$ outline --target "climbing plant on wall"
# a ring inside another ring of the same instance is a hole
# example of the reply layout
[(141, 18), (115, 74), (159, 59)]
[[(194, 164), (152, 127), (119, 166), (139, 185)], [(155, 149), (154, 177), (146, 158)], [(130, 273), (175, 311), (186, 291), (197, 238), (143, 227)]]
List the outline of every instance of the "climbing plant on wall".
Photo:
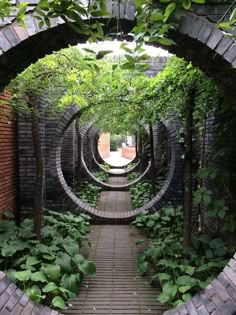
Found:
[(31, 115), (32, 123), (32, 135), (35, 153), (36, 169), (36, 185), (34, 201), (34, 211), (35, 219), (34, 221), (37, 238), (40, 238), (42, 202), (42, 196), (43, 174), (44, 170), (41, 146), (40, 131), (40, 121), (41, 111), (38, 103), (40, 96), (47, 94), (48, 101), (50, 108), (44, 108), (48, 115), (53, 115), (64, 108), (68, 105), (75, 103), (82, 109), (95, 104), (98, 99), (98, 95), (101, 100), (107, 99), (108, 90), (112, 91), (112, 75), (111, 66), (98, 60), (97, 55), (93, 59), (82, 56), (77, 48), (72, 48), (43, 58), (20, 74), (16, 79), (12, 81), (9, 87), (12, 93), (13, 100), (13, 104), (20, 114), (26, 114)]

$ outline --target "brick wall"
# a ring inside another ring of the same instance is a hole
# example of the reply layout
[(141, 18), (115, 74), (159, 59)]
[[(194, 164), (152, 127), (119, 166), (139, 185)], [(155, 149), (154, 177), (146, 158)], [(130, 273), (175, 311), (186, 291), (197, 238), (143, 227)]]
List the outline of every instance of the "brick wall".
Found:
[(16, 212), (17, 202), (17, 131), (16, 118), (11, 106), (9, 105), (10, 95), (9, 93), (5, 91), (0, 96), (0, 220), (2, 217), (2, 212), (5, 210), (12, 212)]
[(62, 162), (62, 169), (64, 176), (68, 183), (68, 184), (73, 185), (75, 166), (75, 162), (76, 162), (74, 154), (75, 154), (76, 150), (75, 146), (77, 137), (76, 134), (74, 123), (67, 129), (65, 133), (62, 145), (62, 150), (61, 154)]
[(108, 133), (104, 133), (100, 136), (98, 144), (98, 149), (101, 157), (104, 159), (108, 157), (109, 157), (110, 153), (110, 134)]
[(136, 155), (136, 151), (134, 146), (122, 146), (121, 156), (128, 159), (132, 160), (134, 159)]

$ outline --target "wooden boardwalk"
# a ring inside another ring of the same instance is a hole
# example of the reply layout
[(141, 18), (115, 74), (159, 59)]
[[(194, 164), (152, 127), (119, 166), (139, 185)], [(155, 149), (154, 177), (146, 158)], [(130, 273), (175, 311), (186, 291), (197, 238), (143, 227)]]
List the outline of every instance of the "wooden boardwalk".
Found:
[[(167, 310), (165, 305), (159, 303), (156, 299), (159, 293), (159, 289), (150, 286), (149, 281), (150, 275), (141, 276), (138, 270), (136, 261), (138, 254), (146, 247), (136, 246), (136, 241), (144, 237), (138, 230), (127, 225), (93, 225), (92, 230), (88, 237), (91, 243), (91, 247), (88, 251), (89, 254), (87, 258), (94, 261), (98, 270), (94, 277), (84, 277), (79, 296), (74, 300), (69, 301), (69, 308), (62, 313), (66, 315), (142, 315), (146, 314), (165, 315), (236, 315), (236, 253), (224, 269), (212, 283), (186, 303), (173, 310)], [(0, 272), (0, 315), (60, 315), (62, 314), (49, 308), (33, 302), (7, 278), (3, 272)], [(102, 192), (99, 204), (102, 210), (112, 212), (129, 211), (131, 208), (131, 200), (128, 192), (118, 191), (110, 191), (106, 192)], [(122, 184), (128, 181), (125, 177), (120, 177), (118, 175), (109, 179), (114, 184)]]
[[(102, 191), (100, 196), (100, 200), (98, 204), (98, 209), (107, 212), (118, 213), (127, 212), (131, 210), (132, 210), (131, 202), (130, 193), (126, 191)], [(128, 183), (127, 177), (122, 177), (116, 176), (114, 177), (110, 177), (109, 180), (109, 184), (116, 185), (123, 185)]]
[(84, 277), (81, 290), (78, 299), (70, 301), (71, 307), (62, 313), (70, 315), (112, 314), (119, 315), (123, 314), (136, 315), (152, 314), (159, 315), (163, 314), (166, 307), (155, 300), (160, 290), (149, 285), (148, 276), (142, 277), (137, 269), (136, 257), (141, 248), (136, 246), (135, 242), (139, 239), (144, 237), (134, 228), (131, 229), (128, 225), (98, 225), (92, 227), (90, 238), (92, 245), (90, 252), (89, 258), (95, 262), (97, 269), (96, 277)]

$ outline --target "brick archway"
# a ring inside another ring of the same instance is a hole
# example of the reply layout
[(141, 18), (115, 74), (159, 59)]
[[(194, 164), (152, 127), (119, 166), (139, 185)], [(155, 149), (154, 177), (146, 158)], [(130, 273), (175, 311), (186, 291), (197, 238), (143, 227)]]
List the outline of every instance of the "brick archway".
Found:
[[(101, 211), (86, 204), (79, 199), (73, 192), (66, 182), (61, 167), (61, 151), (64, 134), (75, 118), (81, 115), (81, 110), (75, 105), (71, 105), (62, 115), (56, 126), (50, 154), (50, 170), (51, 176), (54, 182), (53, 187), (55, 187), (56, 195), (60, 195), (63, 199), (67, 201), (66, 205), (69, 205), (70, 209), (76, 212), (86, 212), (91, 215), (97, 220), (103, 222), (111, 222), (115, 223), (117, 222), (121, 223), (130, 222), (135, 216), (148, 209), (158, 209), (167, 203), (170, 198), (171, 194), (175, 193), (177, 198), (180, 183), (182, 182), (179, 179), (179, 171), (182, 167), (182, 158), (181, 160), (182, 150), (178, 140), (178, 135), (179, 125), (170, 121), (165, 121), (163, 122), (167, 129), (170, 142), (171, 158), (170, 165), (166, 179), (166, 180), (161, 190), (152, 200), (142, 207), (123, 213), (110, 213)], [(87, 128), (82, 131), (82, 137), (86, 134)]]
[[(236, 48), (232, 40), (223, 36), (222, 31), (217, 28), (209, 16), (209, 10), (205, 12), (200, 6), (194, 6), (194, 12), (186, 13), (182, 19), (178, 30), (171, 35), (177, 44), (168, 48), (168, 50), (176, 55), (194, 63), (194, 65), (199, 66), (202, 70), (216, 79), (230, 93), (234, 94), (235, 70), (231, 67), (236, 65)], [(0, 56), (0, 89), (3, 89), (10, 81), (14, 77), (28, 66), (46, 55), (71, 45), (75, 45), (86, 41), (86, 37), (75, 32), (67, 25), (62, 23), (61, 19), (54, 19), (51, 23), (51, 28), (44, 27), (41, 31), (38, 27), (37, 22), (33, 17), (32, 13), (28, 13), (26, 19), (26, 29), (19, 27), (15, 22), (11, 25), (5, 25), (0, 30), (0, 50), (2, 54)], [(134, 5), (130, 2), (122, 5), (121, 12), (123, 30), (128, 33), (134, 25)], [(104, 20), (108, 32), (116, 26), (116, 19), (114, 18), (108, 21)], [(113, 3), (109, 0), (108, 5), (113, 16), (117, 16), (117, 4)], [(217, 12), (218, 5), (211, 6)]]

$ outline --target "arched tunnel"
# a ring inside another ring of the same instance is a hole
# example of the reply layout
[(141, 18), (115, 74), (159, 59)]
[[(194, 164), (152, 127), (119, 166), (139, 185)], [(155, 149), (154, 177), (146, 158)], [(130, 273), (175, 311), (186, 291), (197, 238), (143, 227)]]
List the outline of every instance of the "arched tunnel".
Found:
[[(184, 193), (188, 193), (183, 177), (185, 173), (184, 154), (187, 145), (186, 139), (181, 141), (183, 125), (173, 112), (151, 124), (152, 131), (145, 125), (146, 133), (139, 146), (136, 139), (136, 156), (130, 169), (111, 167), (112, 171), (101, 167), (106, 165), (98, 151), (98, 140), (102, 130), (95, 119), (80, 123), (85, 111), (79, 103), (71, 102), (70, 106), (49, 118), (43, 109), (49, 107), (46, 93), (38, 98), (38, 104), (42, 117), (40, 123), (41, 143), (45, 165), (43, 175), (43, 203), (45, 208), (60, 212), (69, 210), (76, 214), (89, 214), (95, 224), (92, 240), (97, 246), (94, 256), (103, 273), (99, 274), (105, 286), (99, 286), (100, 294), (97, 299), (91, 294), (94, 303), (91, 310), (85, 310), (83, 314), (101, 314), (123, 314), (132, 313), (132, 307), (140, 314), (152, 313), (173, 315), (190, 314), (215, 314), (230, 315), (236, 312), (236, 259), (235, 255), (226, 265), (222, 272), (200, 292), (195, 294), (179, 306), (169, 310), (164, 307), (143, 309), (140, 301), (138, 312), (133, 305), (133, 299), (137, 294), (141, 301), (147, 289), (140, 289), (137, 275), (132, 270), (129, 260), (133, 262), (138, 252), (135, 246), (126, 244), (138, 239), (127, 231), (128, 224), (148, 210), (151, 216), (171, 204), (175, 207), (184, 204)], [(193, 169), (210, 163), (215, 147), (220, 147), (221, 152), (216, 159), (222, 170), (223, 183), (229, 184), (230, 189), (223, 205), (234, 205), (234, 156), (235, 80), (236, 48), (233, 39), (226, 37), (216, 24), (227, 8), (226, 3), (211, 4), (204, 6), (194, 5), (191, 10), (183, 15), (178, 28), (169, 35), (177, 43), (168, 47), (168, 51), (188, 61), (215, 80), (229, 102), (230, 110), (224, 112), (223, 104), (219, 114), (205, 117), (202, 129), (190, 136), (193, 140), (191, 155)], [(35, 4), (30, 4), (26, 16), (26, 27), (19, 26), (13, 17), (12, 23), (2, 24), (0, 31), (0, 60), (1, 88), (3, 91), (14, 77), (42, 57), (67, 46), (85, 42), (87, 36), (79, 34), (58, 18), (53, 20), (50, 27), (46, 26), (40, 28), (32, 12)], [(3, 177), (0, 183), (2, 205), (1, 214), (10, 205), (9, 197), (12, 191), (18, 192), (18, 209), (22, 217), (32, 215), (35, 164), (32, 139), (29, 135), (31, 126), (30, 116), (18, 115), (16, 125), (3, 122), (0, 126), (0, 148), (3, 153), (7, 141), (15, 141), (10, 153), (4, 154), (0, 159)], [(127, 194), (130, 188), (145, 180), (151, 181), (153, 173), (162, 184), (151, 198), (138, 207), (132, 205), (121, 211), (115, 207), (114, 199), (107, 208), (103, 205), (93, 206), (84, 200), (75, 188), (75, 180), (82, 179), (107, 193), (112, 192), (115, 199), (119, 201)], [(30, 302), (26, 295), (12, 283), (4, 273), (0, 271), (0, 314), (60, 314), (35, 302)], [(225, 222), (223, 214), (220, 223), (207, 215), (207, 207), (200, 209), (197, 202), (192, 211), (193, 232), (198, 233), (209, 231), (215, 234), (216, 226)], [(109, 293), (114, 288), (105, 283), (107, 275), (103, 265), (105, 259), (109, 264), (109, 271), (120, 271), (120, 264), (127, 263), (127, 279), (122, 278), (118, 288), (121, 295), (114, 304), (114, 310), (110, 310), (110, 299)], [(122, 7), (122, 15), (120, 20), (123, 30), (128, 33), (134, 25), (134, 4), (126, 3)], [(208, 183), (203, 174), (199, 182), (193, 177), (190, 184), (197, 189), (206, 182), (208, 197), (204, 197), (207, 205), (209, 197), (218, 200), (208, 192), (220, 183), (220, 178), (211, 173)], [(17, 175), (18, 181), (12, 189), (5, 189), (7, 180), (4, 171), (12, 162), (16, 170), (8, 177)], [(106, 30), (112, 30), (117, 23), (117, 3), (110, 2), (109, 6), (113, 17), (104, 21)], [(125, 299), (119, 290), (125, 289), (125, 281), (131, 276), (136, 282), (131, 283), (131, 296)], [(110, 182), (105, 182), (95, 176), (98, 170), (108, 177)], [(127, 176), (138, 170), (139, 176), (127, 182)], [(234, 231), (224, 235), (229, 242), (235, 239)], [(10, 127), (13, 135), (3, 140)], [(101, 293), (103, 287), (109, 298), (108, 302)], [(120, 255), (124, 259), (116, 262), (116, 255)], [(68, 310), (61, 312), (65, 314), (70, 314), (70, 305)], [(6, 94), (2, 94), (1, 99), (6, 101)], [(150, 143), (152, 143), (153, 157), (150, 151)], [(17, 163), (12, 159), (17, 155)], [(6, 109), (5, 103), (0, 108)], [(75, 127), (78, 120), (80, 127)], [(219, 197), (224, 192), (220, 190)], [(90, 287), (85, 284), (86, 290)], [(88, 292), (83, 290), (82, 295)]]

